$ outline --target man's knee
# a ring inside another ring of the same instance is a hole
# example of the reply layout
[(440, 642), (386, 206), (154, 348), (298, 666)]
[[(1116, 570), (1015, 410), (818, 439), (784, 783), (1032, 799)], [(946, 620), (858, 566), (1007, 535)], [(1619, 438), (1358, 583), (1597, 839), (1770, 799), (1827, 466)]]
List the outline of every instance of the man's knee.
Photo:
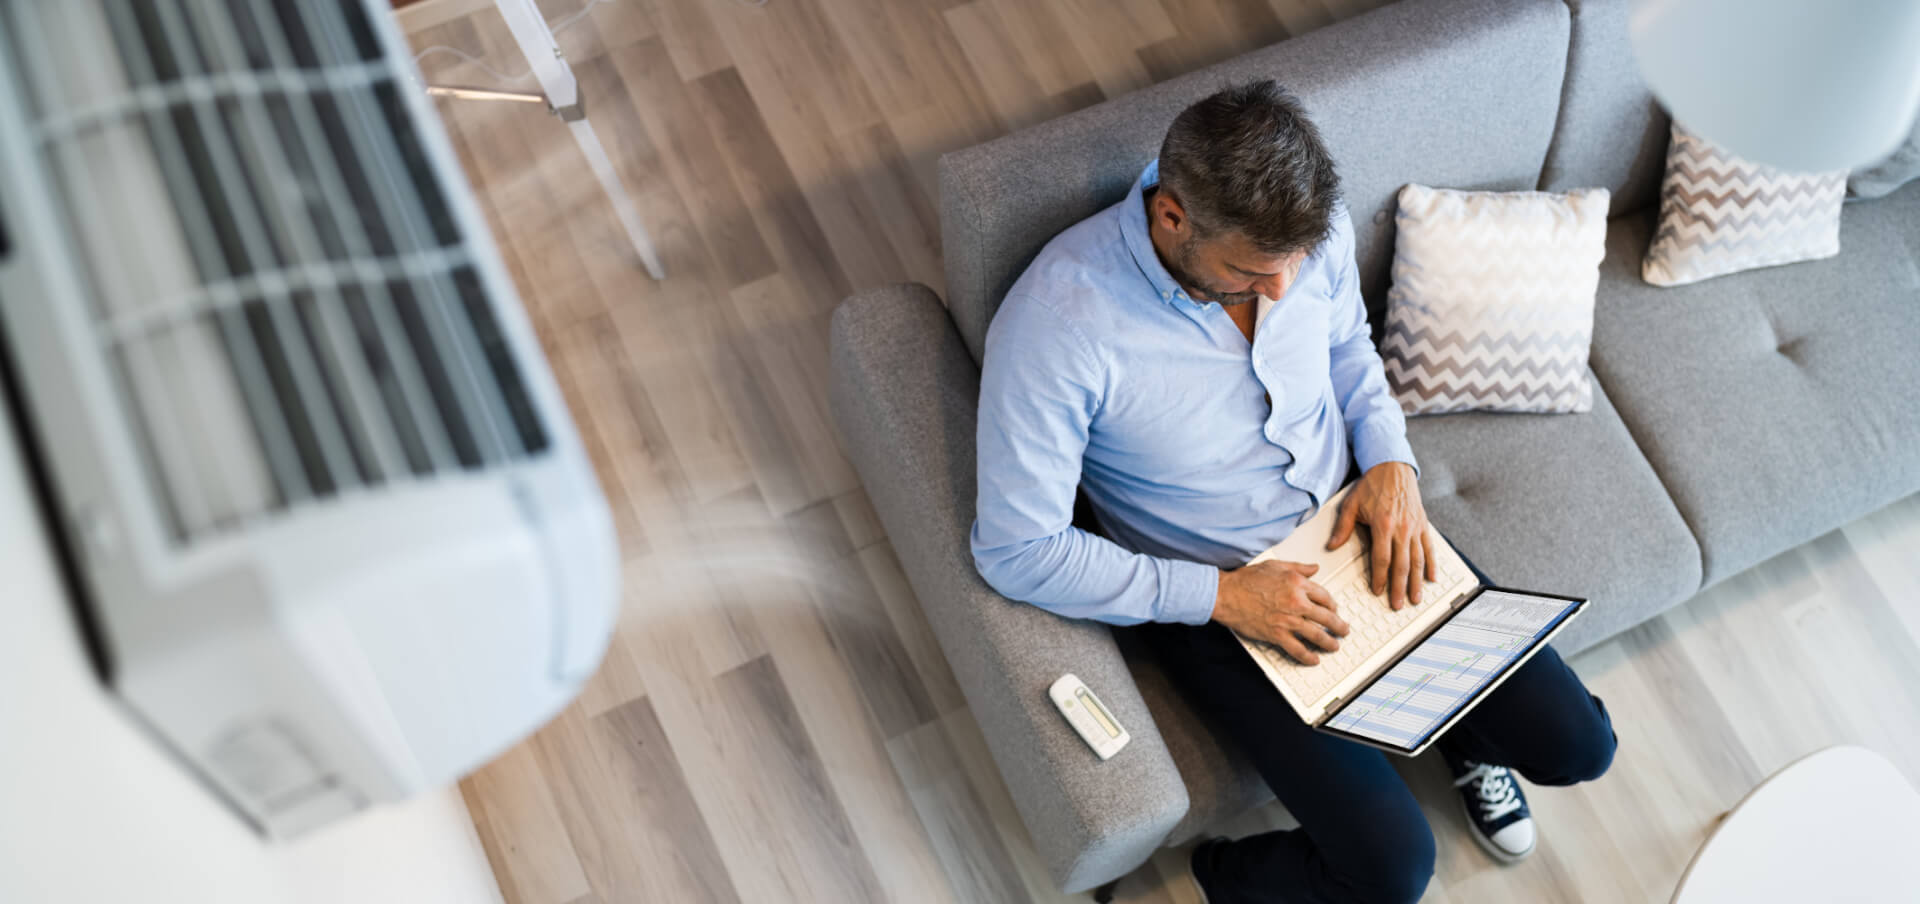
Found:
[(1570, 746), (1550, 774), (1525, 776), (1535, 784), (1553, 786), (1572, 785), (1597, 779), (1606, 773), (1610, 767), (1618, 748), (1617, 736), (1610, 726), (1603, 725), (1587, 740)]
[(1348, 892), (1347, 900), (1362, 904), (1409, 904), (1420, 900), (1434, 873), (1436, 860), (1435, 838), (1424, 817), (1417, 814), (1413, 818), (1396, 820), (1376, 826), (1376, 842), (1358, 862), (1345, 865), (1344, 873), (1337, 877)]
[(1591, 781), (1599, 778), (1608, 771), (1617, 751), (1618, 743), (1616, 734), (1609, 728), (1604, 739), (1596, 739), (1595, 743), (1587, 746), (1571, 765), (1569, 772), (1572, 783)]

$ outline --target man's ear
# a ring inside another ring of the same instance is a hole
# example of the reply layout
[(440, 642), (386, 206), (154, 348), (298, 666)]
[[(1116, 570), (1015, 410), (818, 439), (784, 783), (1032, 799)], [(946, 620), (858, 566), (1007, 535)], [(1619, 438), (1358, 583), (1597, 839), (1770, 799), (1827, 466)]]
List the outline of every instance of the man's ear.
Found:
[(1159, 220), (1170, 232), (1176, 235), (1181, 234), (1188, 224), (1184, 209), (1178, 200), (1163, 190), (1155, 193), (1152, 204), (1155, 219)]

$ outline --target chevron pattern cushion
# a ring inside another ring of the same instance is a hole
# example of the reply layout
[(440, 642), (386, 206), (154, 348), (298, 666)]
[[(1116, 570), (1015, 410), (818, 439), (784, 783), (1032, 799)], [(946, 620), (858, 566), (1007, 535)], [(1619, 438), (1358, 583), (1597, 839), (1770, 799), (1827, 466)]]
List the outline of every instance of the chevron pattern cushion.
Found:
[(1603, 259), (1609, 191), (1587, 188), (1566, 193), (1455, 191), (1408, 184), (1399, 192), (1396, 245), (1382, 354), (1388, 382), (1407, 415), (1476, 410), (1546, 413), (1588, 412), (1593, 403), (1587, 365), (1599, 263)]
[(1848, 174), (1846, 170), (1818, 173), (1796, 173), (1745, 160), (1686, 130), (1676, 121), (1672, 126), (1657, 230), (1642, 264), (1642, 278), (1652, 285), (1675, 286), (1749, 269), (1830, 257), (1838, 254), (1840, 215)]

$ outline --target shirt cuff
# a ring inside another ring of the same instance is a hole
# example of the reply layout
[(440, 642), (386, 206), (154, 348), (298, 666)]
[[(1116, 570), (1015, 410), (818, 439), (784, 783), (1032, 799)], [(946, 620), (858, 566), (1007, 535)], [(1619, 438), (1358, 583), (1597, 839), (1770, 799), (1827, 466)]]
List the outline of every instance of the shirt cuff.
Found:
[(1168, 560), (1165, 589), (1155, 621), (1202, 625), (1211, 619), (1216, 600), (1221, 570), (1212, 565), (1182, 560)]
[(1418, 479), (1420, 469), (1404, 432), (1377, 426), (1369, 426), (1355, 432), (1354, 453), (1362, 475), (1377, 465), (1389, 461), (1404, 462), (1413, 468)]

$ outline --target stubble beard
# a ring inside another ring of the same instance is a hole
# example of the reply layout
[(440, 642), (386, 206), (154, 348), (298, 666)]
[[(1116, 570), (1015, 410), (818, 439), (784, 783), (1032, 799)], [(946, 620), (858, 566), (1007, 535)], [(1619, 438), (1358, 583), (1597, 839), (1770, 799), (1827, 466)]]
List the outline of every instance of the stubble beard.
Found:
[(1181, 285), (1186, 286), (1190, 296), (1197, 302), (1216, 302), (1225, 307), (1234, 307), (1255, 301), (1260, 297), (1257, 291), (1226, 293), (1217, 291), (1193, 274), (1194, 259), (1197, 255), (1196, 248), (1199, 241), (1198, 236), (1189, 236), (1179, 245), (1174, 270), (1171, 274)]

